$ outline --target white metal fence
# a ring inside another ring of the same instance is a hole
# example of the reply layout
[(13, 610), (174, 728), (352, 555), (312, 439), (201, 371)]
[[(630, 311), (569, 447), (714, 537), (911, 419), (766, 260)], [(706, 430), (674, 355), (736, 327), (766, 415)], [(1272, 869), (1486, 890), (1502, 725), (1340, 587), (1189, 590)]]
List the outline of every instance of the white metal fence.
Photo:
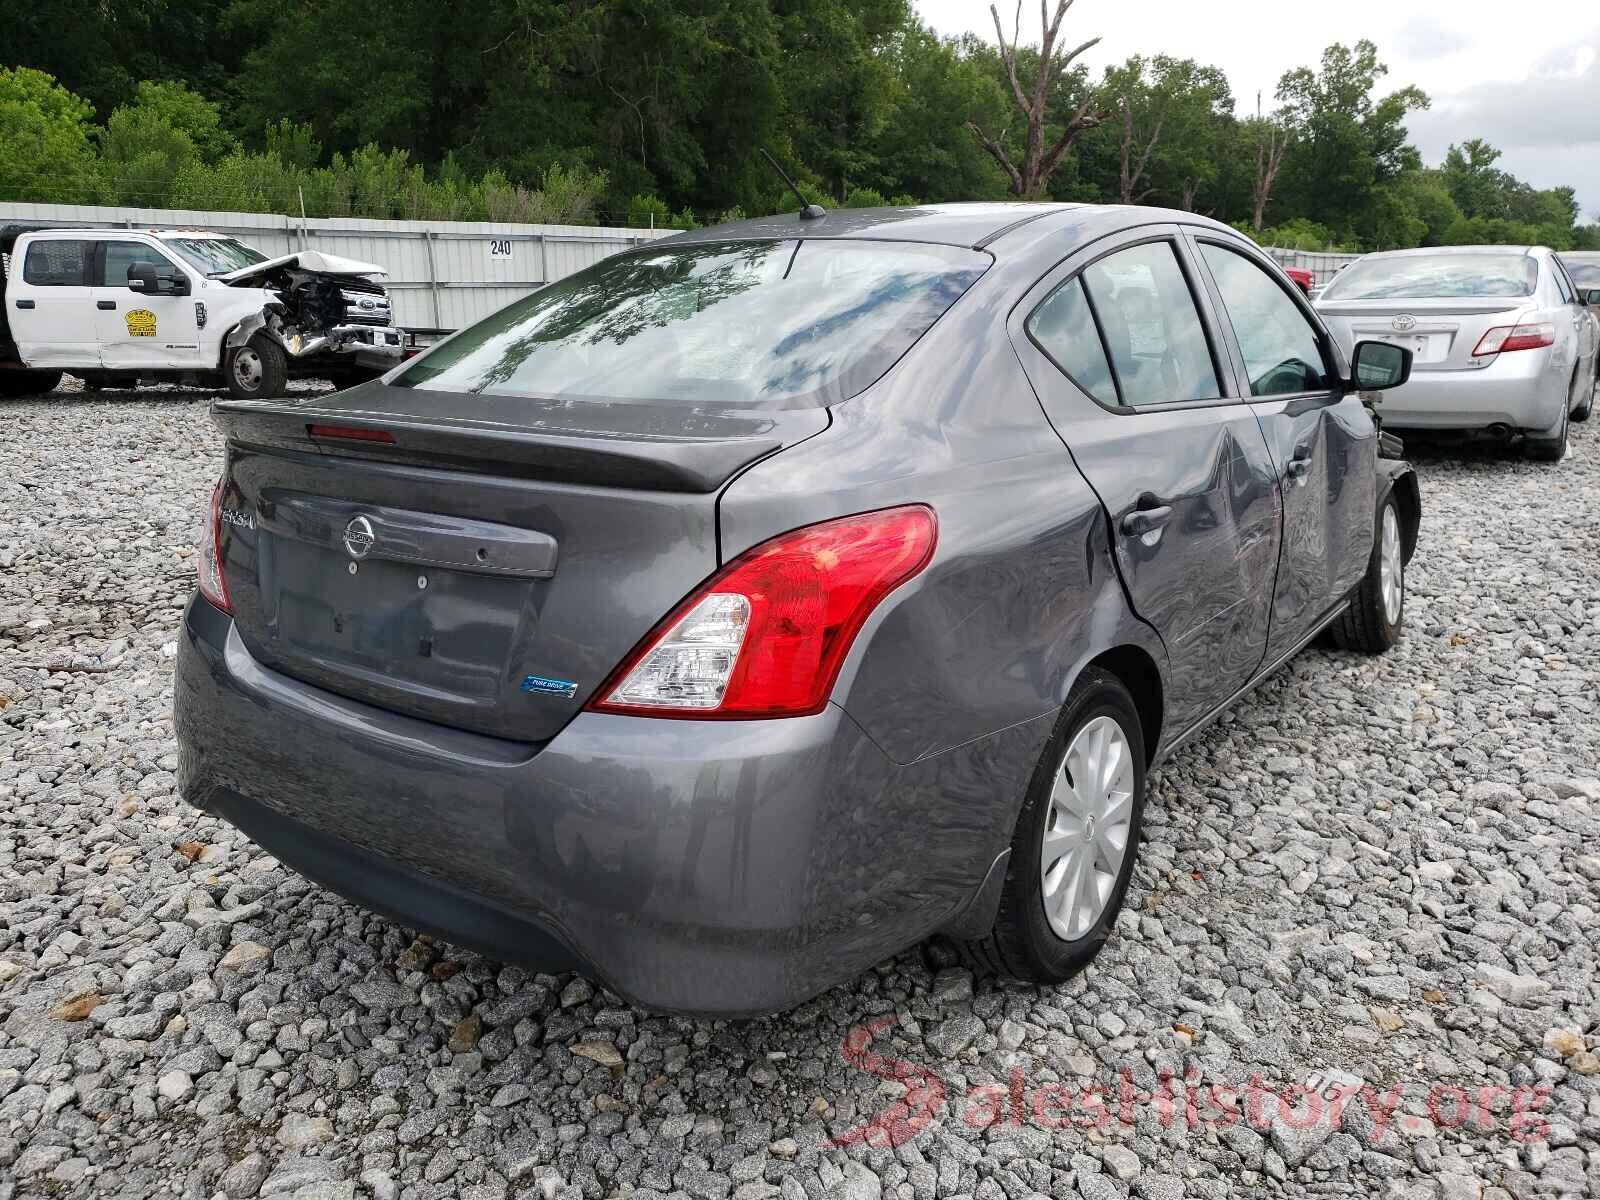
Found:
[(303, 218), (272, 214), (0, 202), (0, 223), (131, 228), (203, 228), (236, 236), (272, 257), (310, 249), (384, 265), (397, 325), (412, 330), (452, 330), (466, 326), (543, 285), (588, 266), (606, 256), (674, 232), (664, 230), (479, 222), (411, 221), (346, 218)]
[(1339, 269), (1363, 257), (1358, 253), (1305, 251), (1264, 246), (1265, 251), (1285, 267), (1293, 267), (1312, 271), (1314, 286), (1321, 287), (1327, 285)]
[[(675, 232), (671, 230), (479, 222), (411, 221), (352, 218), (303, 218), (274, 214), (0, 202), (0, 223), (137, 228), (203, 228), (236, 236), (272, 256), (310, 249), (384, 265), (397, 324), (406, 329), (449, 331), (469, 325), (548, 282), (562, 278), (609, 255)], [(1282, 265), (1311, 270), (1316, 286), (1324, 286), (1341, 267), (1361, 257), (1357, 254), (1267, 248)]]

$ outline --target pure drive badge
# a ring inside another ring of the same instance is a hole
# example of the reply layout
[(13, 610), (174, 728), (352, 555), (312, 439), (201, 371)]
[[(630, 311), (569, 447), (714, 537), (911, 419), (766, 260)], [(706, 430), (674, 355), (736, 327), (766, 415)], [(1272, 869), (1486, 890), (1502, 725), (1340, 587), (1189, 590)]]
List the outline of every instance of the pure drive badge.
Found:
[(520, 690), (530, 693), (569, 699), (575, 696), (577, 688), (576, 682), (534, 675), (527, 675), (520, 684)]

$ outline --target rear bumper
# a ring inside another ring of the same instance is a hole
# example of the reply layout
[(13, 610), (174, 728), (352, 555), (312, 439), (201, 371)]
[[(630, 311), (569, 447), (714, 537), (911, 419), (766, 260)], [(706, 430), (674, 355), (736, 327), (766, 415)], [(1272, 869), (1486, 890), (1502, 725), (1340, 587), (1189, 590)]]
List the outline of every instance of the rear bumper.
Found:
[(1404, 386), (1382, 394), (1377, 407), (1385, 427), (1398, 429), (1483, 431), (1501, 425), (1512, 431), (1543, 433), (1559, 428), (1562, 406), (1566, 403), (1568, 379), (1552, 366), (1547, 351), (1523, 351), (1501, 355), (1489, 366), (1474, 370), (1416, 370)]
[(492, 956), (542, 969), (580, 968), (635, 1002), (654, 1008), (724, 1014), (767, 1012), (792, 1006), (959, 919), (971, 905), (1002, 843), (1049, 722), (1029, 724), (908, 767), (898, 767), (836, 706), (810, 718), (763, 722), (657, 721), (584, 713), (541, 748), (467, 733), (359, 704), (270, 671), (251, 658), (228, 617), (196, 596), (185, 615), (177, 666), (175, 713), (183, 794), (193, 804), (227, 819), (292, 868), (370, 908)]

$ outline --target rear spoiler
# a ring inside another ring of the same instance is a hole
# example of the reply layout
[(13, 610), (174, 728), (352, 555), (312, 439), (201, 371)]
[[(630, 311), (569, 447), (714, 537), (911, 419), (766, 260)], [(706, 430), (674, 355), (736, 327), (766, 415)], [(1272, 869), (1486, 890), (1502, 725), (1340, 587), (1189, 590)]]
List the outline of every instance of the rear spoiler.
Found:
[[(221, 401), (212, 404), (213, 419), (232, 447), (362, 459), (595, 486), (706, 493), (715, 491), (739, 470), (828, 424), (826, 409), (720, 416), (686, 413), (681, 406), (670, 410), (675, 421), (662, 421), (662, 408), (644, 405), (592, 405), (582, 414), (594, 428), (575, 428), (571, 407), (541, 402), (543, 420), (513, 422), (439, 415), (461, 405), (462, 396), (433, 394), (439, 411), (424, 415), (414, 410), (429, 393), (374, 384), (311, 400)], [(695, 433), (655, 432), (642, 426), (676, 427), (697, 426)], [(312, 426), (334, 426), (346, 432), (313, 436)], [(386, 399), (402, 399), (393, 411), (384, 411)], [(388, 435), (381, 441), (368, 440), (361, 434)]]

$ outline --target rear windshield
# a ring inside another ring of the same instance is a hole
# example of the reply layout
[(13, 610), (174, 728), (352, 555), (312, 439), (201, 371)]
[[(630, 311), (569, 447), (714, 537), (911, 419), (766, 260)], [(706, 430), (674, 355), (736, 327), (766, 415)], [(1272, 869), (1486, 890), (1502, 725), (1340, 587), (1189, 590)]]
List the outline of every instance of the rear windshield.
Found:
[(474, 394), (672, 402), (748, 408), (797, 408), (831, 404), (857, 394), (879, 378), (982, 273), (990, 257), (961, 247), (845, 240), (783, 240), (656, 247), (616, 256), (551, 285), (452, 337), (393, 380), (395, 386)]
[(1397, 298), (1516, 297), (1533, 295), (1537, 280), (1537, 262), (1525, 253), (1483, 254), (1445, 253), (1366, 258), (1342, 270), (1322, 295), (1323, 300), (1371, 300)]
[(164, 241), (193, 265), (209, 275), (222, 274), (241, 269), (266, 260), (266, 256), (259, 251), (235, 239), (199, 238), (169, 238)]

